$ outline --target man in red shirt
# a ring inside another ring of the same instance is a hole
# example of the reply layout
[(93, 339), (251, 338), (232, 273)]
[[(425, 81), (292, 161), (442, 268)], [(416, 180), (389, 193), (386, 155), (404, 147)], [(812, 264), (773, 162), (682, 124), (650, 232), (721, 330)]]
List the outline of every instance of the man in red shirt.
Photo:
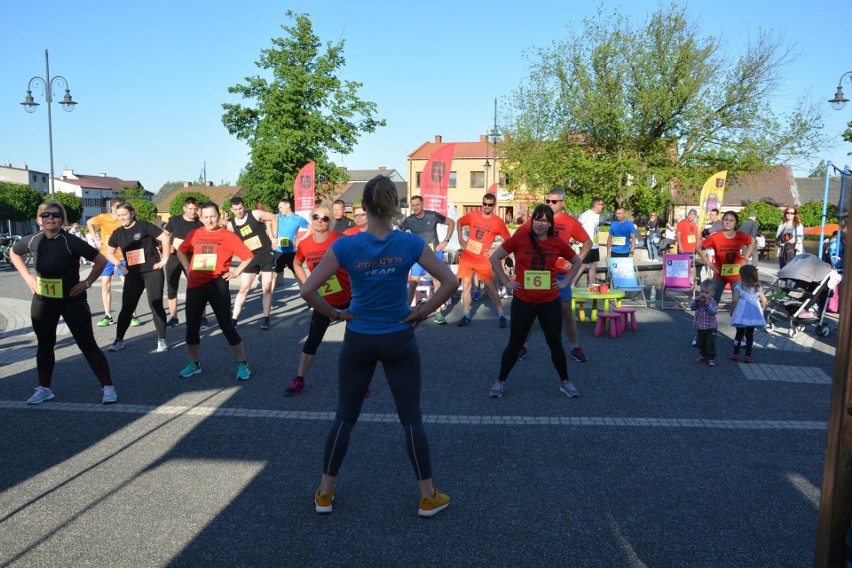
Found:
[[(552, 189), (548, 192), (545, 202), (554, 213), (554, 235), (568, 244), (575, 242), (582, 246), (574, 262), (581, 262), (590, 252), (593, 244), (591, 239), (581, 223), (576, 219), (564, 212), (565, 192), (561, 189)], [(560, 294), (562, 306), (563, 325), (570, 344), (571, 357), (579, 362), (587, 362), (588, 358), (583, 349), (579, 346), (576, 323), (572, 307), (571, 285), (561, 288)], [(557, 280), (564, 279), (572, 264), (564, 259), (559, 259)], [(526, 347), (522, 346), (518, 354), (519, 359), (523, 359), (526, 355)], [(529, 220), (517, 231), (529, 231), (531, 227)]]
[[(462, 327), (468, 326), (471, 322), (470, 312), (472, 279), (474, 270), (485, 285), (492, 302), (497, 310), (500, 329), (509, 327), (500, 298), (493, 281), (494, 277), (490, 261), (491, 247), (498, 235), (506, 241), (511, 237), (505, 223), (493, 212), (496, 205), (496, 195), (487, 192), (483, 198), (481, 210), (472, 211), (458, 220), (456, 226), (461, 251), (458, 274), (463, 286), (462, 299), (464, 314), (457, 326)], [(464, 236), (464, 227), (469, 227), (468, 238)]]
[(677, 250), (679, 254), (686, 253), (693, 254), (695, 250), (699, 237), (698, 227), (695, 222), (698, 212), (694, 209), (690, 209), (686, 218), (679, 221), (676, 227), (676, 232)]

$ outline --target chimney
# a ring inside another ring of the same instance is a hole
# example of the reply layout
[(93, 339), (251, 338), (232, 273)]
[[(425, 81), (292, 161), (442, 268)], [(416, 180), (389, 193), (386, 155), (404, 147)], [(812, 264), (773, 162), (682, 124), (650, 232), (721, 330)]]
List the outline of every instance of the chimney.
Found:
[(487, 135), (480, 135), (479, 138), (479, 142), (482, 143), (486, 143), (488, 142)]
[(104, 172), (102, 172), (98, 174), (100, 177), (106, 177), (106, 173)]
[(385, 166), (380, 166), (378, 169), (381, 171), (384, 171), (388, 168)]
[(214, 186), (214, 182), (212, 181), (208, 181), (207, 184), (208, 187), (212, 187)]
[(28, 170), (28, 165), (25, 163), (20, 166), (20, 169), (27, 170)]
[(440, 135), (435, 135), (434, 143), (438, 144), (442, 143), (442, 136)]
[(183, 183), (183, 187), (185, 188), (193, 186), (193, 182), (189, 181), (191, 182), (185, 182)]

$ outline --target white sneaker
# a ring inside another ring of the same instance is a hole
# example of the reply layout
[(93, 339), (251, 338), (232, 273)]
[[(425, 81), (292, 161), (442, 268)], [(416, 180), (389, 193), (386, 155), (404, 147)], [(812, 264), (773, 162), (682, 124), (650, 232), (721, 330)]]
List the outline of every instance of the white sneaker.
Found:
[(158, 339), (157, 344), (156, 352), (159, 353), (168, 352), (169, 348), (165, 340)]

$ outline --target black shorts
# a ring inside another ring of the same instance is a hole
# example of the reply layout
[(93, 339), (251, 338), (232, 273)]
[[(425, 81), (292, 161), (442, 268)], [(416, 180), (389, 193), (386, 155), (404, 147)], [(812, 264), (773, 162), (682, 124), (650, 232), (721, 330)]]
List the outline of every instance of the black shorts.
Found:
[(267, 253), (259, 253), (254, 255), (254, 257), (244, 271), (244, 273), (253, 273), (255, 274), (263, 272), (273, 272), (275, 267), (275, 258), (274, 253), (271, 251)]
[(295, 256), (295, 252), (282, 252), (280, 253), (276, 253), (275, 266), (274, 271), (277, 273), (283, 273), (284, 268), (288, 268), (293, 273), (293, 265)]
[(589, 251), (587, 256), (583, 260), (583, 264), (587, 264), (596, 263), (600, 261), (600, 253), (599, 255), (600, 248), (594, 248)]

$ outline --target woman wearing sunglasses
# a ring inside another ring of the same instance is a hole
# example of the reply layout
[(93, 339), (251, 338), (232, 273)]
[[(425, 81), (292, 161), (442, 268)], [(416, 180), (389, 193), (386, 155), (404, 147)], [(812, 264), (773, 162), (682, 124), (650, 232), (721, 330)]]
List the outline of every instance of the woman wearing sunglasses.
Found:
[[(118, 401), (107, 360), (94, 338), (90, 310), (85, 293), (107, 265), (106, 258), (83, 240), (61, 230), (67, 219), (64, 208), (58, 201), (46, 201), (39, 206), (36, 221), (42, 232), (24, 237), (15, 244), (10, 255), (11, 261), (33, 293), (31, 308), (32, 327), (38, 342), (36, 361), (39, 385), (26, 403), (35, 405), (55, 398), (51, 385), (55, 360), (56, 330), (60, 317), (64, 320), (78, 346), (101, 385), (103, 405)], [(86, 279), (81, 282), (79, 271), (81, 257), (95, 264)], [(31, 274), (21, 257), (29, 252), (33, 254), (35, 275)]]
[[(300, 241), (297, 247), (293, 267), (296, 277), (302, 285), (308, 278), (302, 264), (307, 263), (309, 271), (313, 271), (320, 262), (332, 243), (343, 235), (330, 231), (331, 214), (327, 207), (323, 204), (315, 206), (310, 217), (313, 229), (312, 234)], [(304, 379), (315, 358), (317, 351), (332, 320), (321, 312), (313, 310), (308, 335), (305, 341), (300, 358), (297, 374), (285, 391), (286, 398), (296, 396), (305, 389)], [(330, 306), (336, 309), (345, 309), (349, 307), (350, 299), (350, 290), (349, 277), (344, 269), (340, 268), (319, 288), (319, 292)]]
[(776, 234), (776, 242), (778, 245), (778, 256), (779, 268), (783, 268), (792, 258), (804, 252), (803, 244), (804, 242), (804, 227), (794, 206), (790, 206), (785, 208), (782, 221), (779, 225)]
[[(438, 259), (422, 238), (412, 234), (393, 230), (392, 222), (398, 211), (398, 197), (394, 183), (387, 176), (377, 176), (366, 184), (363, 196), (368, 222), (368, 231), (335, 240), (302, 287), (301, 296), (319, 312), (332, 320), (345, 320), (347, 325), (338, 363), (338, 406), (335, 419), (326, 440), (320, 485), (315, 494), (315, 504), (317, 513), (331, 513), (337, 476), (347, 451), (350, 435), (357, 421), (377, 363), (382, 364), (405, 436), (405, 446), (420, 489), (419, 516), (431, 517), (448, 507), (450, 498), (433, 486), (429, 445), (420, 410), (421, 374), (420, 354), (413, 329), (447, 300), (459, 286), (458, 280), (446, 264)], [(416, 261), (442, 284), (426, 302), (412, 309), (408, 302), (408, 274)], [(349, 274), (352, 295), (350, 309), (335, 309), (320, 291), (341, 267)]]

